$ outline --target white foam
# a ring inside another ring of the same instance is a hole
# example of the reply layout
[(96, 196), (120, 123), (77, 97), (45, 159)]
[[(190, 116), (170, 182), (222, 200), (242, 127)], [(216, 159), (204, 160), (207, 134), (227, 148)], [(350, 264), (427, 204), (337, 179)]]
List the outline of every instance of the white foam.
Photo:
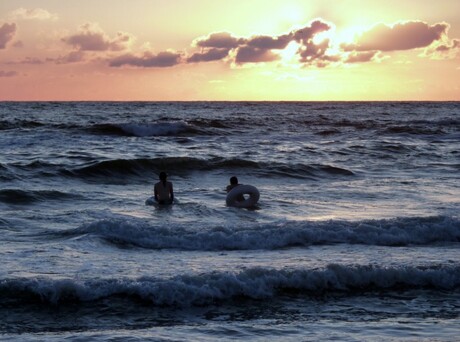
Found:
[(460, 242), (460, 220), (449, 217), (434, 217), (430, 218), (401, 218), (389, 220), (372, 220), (356, 222), (342, 221), (325, 221), (321, 222), (307, 221), (291, 221), (272, 224), (245, 226), (212, 227), (208, 228), (188, 226), (153, 226), (147, 221), (140, 219), (120, 219), (102, 220), (81, 227), (73, 233), (78, 234), (88, 234), (92, 236), (96, 235), (110, 241), (154, 249), (214, 250), (232, 250), (273, 249), (295, 246), (322, 245), (342, 243), (355, 244), (392, 246), (423, 245)]
[(460, 289), (460, 265), (451, 266), (411, 267), (397, 267), (387, 268), (370, 265), (366, 266), (351, 266), (332, 264), (322, 269), (285, 269), (281, 270), (262, 268), (253, 268), (237, 272), (216, 272), (194, 275), (183, 275), (165, 279), (154, 278), (154, 277), (88, 280), (70, 279), (20, 279), (0, 281), (0, 290), (8, 294), (16, 293), (19, 299), (25, 293), (38, 296), (45, 302), (57, 303), (67, 300), (92, 301), (113, 296), (132, 297), (140, 298), (154, 305), (184, 307), (194, 305), (206, 305), (243, 296), (252, 299), (261, 299), (274, 297), (285, 291), (295, 291), (313, 296), (336, 292), (353, 295), (357, 292), (410, 289), (455, 290)]

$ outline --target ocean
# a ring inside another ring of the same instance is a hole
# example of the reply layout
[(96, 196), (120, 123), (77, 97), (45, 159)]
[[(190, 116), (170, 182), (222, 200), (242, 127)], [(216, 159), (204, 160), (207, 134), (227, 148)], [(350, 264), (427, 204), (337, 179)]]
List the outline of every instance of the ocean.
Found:
[[(455, 341), (460, 335), (460, 102), (0, 102), (0, 233), (0, 341), (268, 341)], [(261, 197), (255, 209), (226, 207), (226, 188), (231, 176), (237, 176), (240, 183), (257, 187)], [(145, 205), (162, 170), (174, 186), (176, 204), (169, 206)]]

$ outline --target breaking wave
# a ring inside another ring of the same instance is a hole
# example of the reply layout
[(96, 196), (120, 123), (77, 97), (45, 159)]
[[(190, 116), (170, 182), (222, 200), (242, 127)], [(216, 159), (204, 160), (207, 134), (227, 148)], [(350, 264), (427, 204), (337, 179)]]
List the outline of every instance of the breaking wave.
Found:
[(393, 246), (424, 245), (460, 242), (460, 220), (450, 217), (417, 217), (415, 218), (400, 218), (384, 220), (370, 220), (354, 222), (344, 221), (292, 221), (247, 227), (243, 226), (219, 227), (198, 230), (179, 226), (172, 227), (154, 226), (142, 220), (124, 220), (120, 219), (102, 220), (60, 233), (64, 235), (81, 236), (94, 236), (118, 245), (128, 245), (151, 249), (206, 250), (251, 250), (264, 249), (268, 250), (282, 248), (315, 245), (325, 245), (345, 243), (352, 244)]
[(261, 300), (292, 292), (309, 295), (314, 297), (337, 292), (351, 295), (368, 291), (387, 291), (403, 289), (458, 290), (460, 286), (460, 265), (449, 266), (403, 267), (382, 267), (371, 265), (364, 266), (331, 264), (324, 268), (316, 269), (288, 269), (252, 268), (235, 272), (215, 272), (200, 274), (181, 275), (170, 278), (143, 277), (134, 279), (122, 278), (80, 280), (76, 279), (25, 278), (0, 280), (0, 302), (4, 301), (29, 302), (34, 299), (45, 303), (60, 304), (68, 302), (87, 302), (124, 297), (142, 301), (147, 305), (182, 307), (212, 305), (221, 302), (243, 298)]
[(51, 190), (32, 190), (10, 189), (0, 189), (0, 202), (12, 204), (30, 204), (36, 202), (51, 200), (55, 200), (70, 199), (78, 197), (77, 195)]
[(118, 159), (102, 161), (86, 166), (64, 171), (66, 175), (74, 175), (82, 177), (129, 175), (138, 175), (166, 169), (172, 173), (176, 172), (180, 173), (201, 170), (205, 171), (223, 169), (250, 169), (259, 174), (269, 177), (278, 176), (298, 178), (307, 178), (312, 179), (316, 178), (340, 176), (350, 176), (354, 175), (353, 171), (329, 165), (311, 164), (313, 165), (295, 164), (271, 163), (258, 162), (242, 159), (230, 159), (220, 158), (204, 159), (188, 157), (168, 157), (170, 158), (134, 159)]

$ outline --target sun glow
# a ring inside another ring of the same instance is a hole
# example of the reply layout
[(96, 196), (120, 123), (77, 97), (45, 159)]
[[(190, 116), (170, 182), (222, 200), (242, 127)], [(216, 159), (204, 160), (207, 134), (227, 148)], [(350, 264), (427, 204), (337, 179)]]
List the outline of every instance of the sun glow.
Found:
[[(67, 1), (42, 1), (39, 8), (33, 0), (6, 0), (1, 0), (0, 19), (0, 100), (169, 100), (300, 99), (408, 99), (455, 100), (459, 99), (460, 15), (460, 0), (444, 0), (442, 6), (427, 5), (415, 0), (409, 0), (384, 8), (375, 0), (363, 4), (357, 0), (344, 1), (324, 0), (290, 0), (275, 2), (269, 6), (262, 0), (222, 2), (208, 0), (192, 1), (138, 0), (127, 5), (125, 0), (110, 0), (110, 17), (105, 2), (70, 7)], [(194, 45), (198, 38), (201, 46)]]
[(298, 64), (297, 61), (298, 58), (297, 53), (298, 49), (299, 50), (300, 46), (297, 42), (293, 41), (294, 42), (289, 43), (286, 48), (281, 51), (279, 55), (281, 56), (281, 61), (285, 64)]

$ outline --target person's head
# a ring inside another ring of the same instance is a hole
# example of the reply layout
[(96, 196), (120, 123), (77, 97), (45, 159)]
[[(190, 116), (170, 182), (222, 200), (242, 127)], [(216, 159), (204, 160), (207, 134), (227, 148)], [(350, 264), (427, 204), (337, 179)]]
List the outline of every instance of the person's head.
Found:
[(159, 177), (160, 180), (162, 181), (166, 181), (167, 177), (167, 176), (166, 172), (160, 172)]
[(230, 184), (233, 185), (237, 185), (238, 183), (238, 178), (236, 176), (232, 176), (230, 179)]

